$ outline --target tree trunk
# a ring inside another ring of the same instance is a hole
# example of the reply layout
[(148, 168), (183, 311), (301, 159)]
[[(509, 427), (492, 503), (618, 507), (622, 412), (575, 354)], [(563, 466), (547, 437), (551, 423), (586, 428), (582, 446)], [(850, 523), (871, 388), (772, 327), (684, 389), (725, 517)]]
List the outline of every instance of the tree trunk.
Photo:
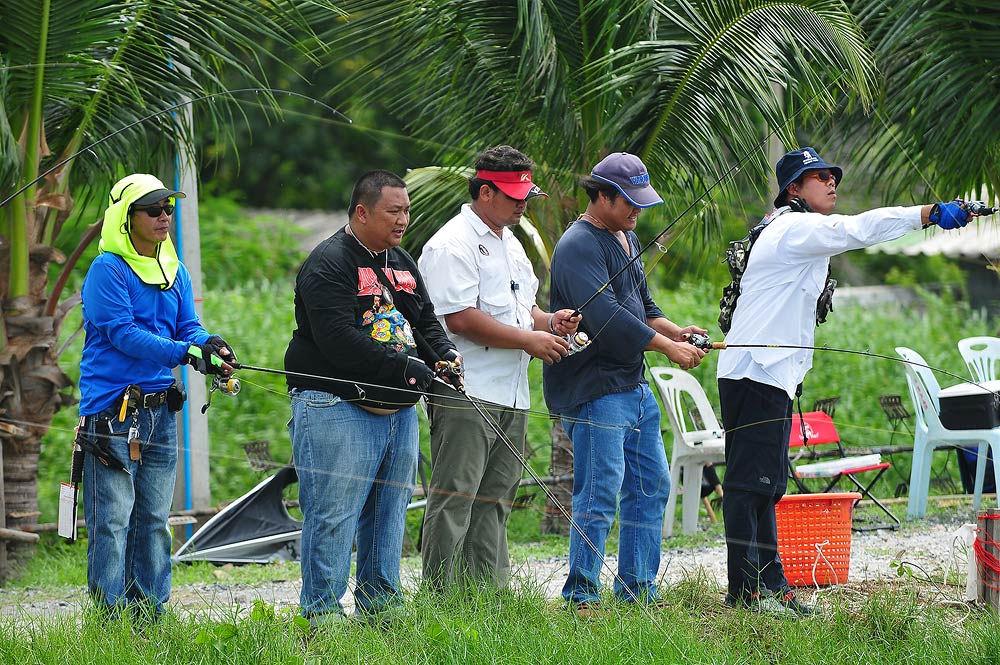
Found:
[[(554, 477), (570, 476), (569, 480), (559, 482), (551, 486), (552, 493), (568, 513), (572, 514), (573, 468), (573, 446), (560, 421), (556, 419), (551, 429), (552, 447), (550, 475)], [(550, 499), (546, 504), (545, 515), (541, 523), (541, 533), (546, 534), (569, 535), (571, 525)]]
[[(5, 303), (3, 317), (6, 330), (6, 344), (0, 352), (0, 436), (3, 448), (3, 488), (6, 512), (6, 526), (13, 529), (36, 524), (38, 516), (38, 464), (41, 439), (48, 430), (56, 410), (75, 402), (73, 396), (60, 392), (73, 384), (60, 368), (55, 354), (59, 319), (42, 314), (45, 302), (43, 280), (41, 289), (37, 289), (38, 279), (44, 280), (40, 266), (33, 260), (32, 295)], [(15, 565), (34, 554), (34, 544), (8, 542), (8, 563)], [(68, 441), (66, 447), (68, 461), (70, 448)]]

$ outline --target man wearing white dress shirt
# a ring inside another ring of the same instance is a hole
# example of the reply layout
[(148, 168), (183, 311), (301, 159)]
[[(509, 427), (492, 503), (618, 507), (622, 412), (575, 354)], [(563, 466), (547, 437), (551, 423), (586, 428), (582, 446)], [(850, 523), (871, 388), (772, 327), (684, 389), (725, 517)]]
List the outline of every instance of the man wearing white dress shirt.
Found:
[[(519, 223), (530, 198), (546, 195), (532, 181), (533, 161), (511, 146), (496, 146), (484, 151), (475, 162), (476, 174), (468, 180), (471, 200), (424, 245), (418, 264), (437, 315), (464, 360), (466, 393), (483, 407), (523, 454), (529, 401), (527, 369), (531, 356), (553, 364), (568, 354), (569, 344), (561, 336), (576, 331), (578, 317), (571, 318), (572, 310), (545, 313), (535, 303), (538, 281), (522, 247), (509, 228)], [(423, 575), (433, 588), (440, 590), (460, 582), (503, 586), (509, 578), (506, 524), (522, 473), (521, 462), (473, 408), (448, 387), (436, 381), (428, 406), (431, 440), (432, 471), (422, 537)]]
[(775, 505), (785, 492), (788, 473), (788, 447), (793, 399), (812, 363), (812, 350), (815, 326), (825, 318), (825, 309), (820, 297), (827, 285), (830, 257), (898, 237), (932, 223), (949, 230), (966, 225), (969, 214), (957, 203), (875, 209), (855, 215), (833, 215), (843, 171), (824, 162), (813, 147), (805, 147), (785, 154), (775, 167), (780, 190), (774, 202), (776, 208), (761, 222), (763, 228), (752, 245), (726, 341), (727, 345), (771, 345), (778, 348), (733, 348), (720, 353), (717, 372), (723, 423), (726, 433), (726, 466), (723, 503), (728, 555), (728, 606), (745, 606), (754, 611), (799, 616), (811, 614), (813, 609), (800, 603), (788, 585), (777, 549)]

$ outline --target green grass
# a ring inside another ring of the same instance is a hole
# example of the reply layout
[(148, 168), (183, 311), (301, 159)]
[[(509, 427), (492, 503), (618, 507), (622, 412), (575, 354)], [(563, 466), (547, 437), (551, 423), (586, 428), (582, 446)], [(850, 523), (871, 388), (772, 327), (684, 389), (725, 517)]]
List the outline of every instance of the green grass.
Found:
[(532, 589), (511, 593), (482, 592), (466, 598), (441, 599), (417, 592), (391, 623), (371, 625), (353, 621), (309, 634), (290, 610), (278, 610), (259, 600), (248, 613), (221, 613), (214, 619), (199, 616), (171, 617), (153, 627), (135, 627), (122, 622), (102, 623), (89, 616), (59, 616), (42, 619), (16, 616), (0, 623), (0, 656), (3, 662), (61, 663), (72, 662), (147, 663), (456, 663), (722, 663), (994, 663), (1000, 655), (1000, 624), (994, 615), (961, 613), (947, 608), (922, 606), (915, 588), (873, 593), (857, 604), (835, 598), (822, 618), (798, 622), (781, 621), (723, 609), (716, 595), (696, 580), (682, 583), (666, 590), (671, 606), (648, 615), (639, 608), (611, 604), (599, 619), (580, 620)]

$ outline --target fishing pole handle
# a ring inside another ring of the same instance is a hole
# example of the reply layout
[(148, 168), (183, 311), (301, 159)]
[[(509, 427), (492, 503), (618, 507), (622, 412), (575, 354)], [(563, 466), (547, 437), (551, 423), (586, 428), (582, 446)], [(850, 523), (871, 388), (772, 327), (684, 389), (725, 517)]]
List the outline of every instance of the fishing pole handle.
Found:
[(727, 348), (725, 342), (712, 342), (706, 334), (700, 333), (690, 333), (687, 339), (688, 343), (702, 350), (719, 350)]

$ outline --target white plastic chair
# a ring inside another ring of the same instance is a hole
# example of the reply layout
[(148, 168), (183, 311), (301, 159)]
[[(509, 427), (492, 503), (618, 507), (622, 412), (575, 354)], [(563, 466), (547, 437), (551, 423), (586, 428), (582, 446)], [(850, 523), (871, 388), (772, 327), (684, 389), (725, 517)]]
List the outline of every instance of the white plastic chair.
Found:
[[(962, 339), (958, 343), (958, 348), (961, 355), (966, 364), (973, 381), (980, 383), (997, 380), (1000, 376), (998, 369), (1000, 362), (1000, 338), (988, 336), (979, 336)], [(976, 491), (981, 492), (985, 478), (986, 465), (977, 465), (975, 484)], [(993, 454), (994, 468), (997, 462), (996, 454)]]
[[(655, 386), (667, 411), (673, 430), (673, 447), (670, 466), (673, 480), (663, 523), (663, 538), (672, 535), (677, 497), (681, 489), (678, 480), (683, 474), (682, 531), (686, 534), (695, 533), (697, 527), (703, 467), (708, 464), (723, 463), (725, 459), (724, 432), (701, 385), (696, 378), (683, 370), (670, 367), (654, 367), (649, 369)], [(693, 402), (704, 430), (689, 428), (689, 419), (685, 417), (685, 394)]]
[(992, 381), (998, 379), (997, 366), (1000, 361), (1000, 338), (984, 336), (961, 339), (958, 343), (958, 349), (969, 370), (973, 380), (977, 382)]
[(904, 366), (911, 399), (915, 413), (914, 446), (907, 513), (908, 517), (921, 517), (925, 515), (929, 488), (930, 472), (933, 450), (941, 447), (964, 444), (978, 444), (977, 469), (977, 481), (974, 496), (974, 510), (978, 510), (982, 497), (982, 488), (985, 471), (987, 446), (991, 447), (995, 460), (1000, 454), (1000, 429), (958, 430), (945, 429), (940, 420), (939, 384), (922, 356), (908, 347), (896, 347), (896, 352), (907, 362)]

